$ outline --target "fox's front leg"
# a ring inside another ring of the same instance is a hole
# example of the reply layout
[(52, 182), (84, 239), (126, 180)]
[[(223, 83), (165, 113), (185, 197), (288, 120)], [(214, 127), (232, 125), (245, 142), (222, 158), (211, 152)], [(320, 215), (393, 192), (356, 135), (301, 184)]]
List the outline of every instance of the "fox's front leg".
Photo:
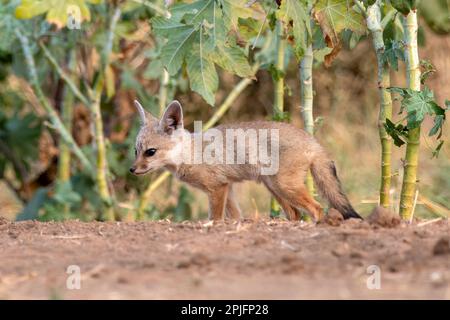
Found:
[(237, 202), (234, 196), (233, 187), (234, 186), (230, 185), (229, 188), (227, 200), (225, 209), (226, 217), (233, 220), (240, 220), (241, 216), (241, 212)]
[(208, 194), (209, 200), (209, 219), (216, 221), (223, 220), (224, 218), (225, 205), (227, 200), (229, 187), (228, 185), (223, 185), (215, 188)]

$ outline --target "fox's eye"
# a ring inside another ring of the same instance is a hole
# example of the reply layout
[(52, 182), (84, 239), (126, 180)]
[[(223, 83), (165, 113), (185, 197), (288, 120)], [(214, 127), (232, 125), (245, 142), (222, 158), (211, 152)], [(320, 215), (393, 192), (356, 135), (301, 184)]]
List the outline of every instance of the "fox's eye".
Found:
[(137, 149), (134, 150), (135, 157), (137, 157)]
[(154, 155), (155, 154), (157, 150), (154, 148), (149, 148), (151, 149), (147, 149), (144, 153), (144, 154), (146, 157), (150, 157)]

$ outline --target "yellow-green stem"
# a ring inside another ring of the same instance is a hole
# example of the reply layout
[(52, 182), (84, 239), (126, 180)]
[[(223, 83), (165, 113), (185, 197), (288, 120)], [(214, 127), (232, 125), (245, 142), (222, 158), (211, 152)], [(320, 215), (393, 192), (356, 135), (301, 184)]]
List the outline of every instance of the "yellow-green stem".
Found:
[(121, 12), (117, 6), (111, 19), (107, 35), (106, 43), (103, 50), (101, 68), (95, 82), (91, 99), (91, 107), (94, 123), (95, 141), (97, 156), (96, 181), (99, 194), (104, 206), (101, 219), (109, 221), (115, 221), (115, 215), (113, 205), (114, 200), (109, 189), (108, 180), (109, 173), (106, 150), (106, 146), (103, 128), (103, 124), (101, 112), (101, 98), (104, 86), (104, 74), (106, 69), (109, 64), (111, 55), (115, 31)]
[[(301, 112), (304, 124), (304, 128), (309, 134), (314, 135), (313, 101), (313, 80), (312, 76), (313, 58), (313, 49), (311, 43), (307, 48), (303, 57), (300, 63), (300, 77), (301, 85), (300, 83), (301, 95)], [(312, 176), (309, 170), (306, 177), (306, 185), (309, 192), (313, 197), (314, 193), (314, 184)]]
[(390, 206), (391, 167), (392, 142), (384, 127), (387, 119), (392, 119), (392, 100), (390, 92), (386, 89), (390, 87), (390, 73), (389, 66), (383, 60), (383, 55), (385, 50), (385, 46), (383, 38), (383, 29), (381, 21), (381, 15), (380, 0), (378, 0), (372, 5), (368, 7), (366, 15), (366, 20), (368, 28), (371, 33), (373, 43), (377, 58), (378, 90), (379, 88), (380, 106), (378, 123), (381, 146), (381, 172), (380, 195), (380, 205), (387, 208)]
[[(65, 141), (61, 139), (59, 143), (58, 173), (58, 180), (64, 182), (69, 181), (71, 172), (71, 152), (70, 148)], [(68, 132), (72, 132), (73, 105), (74, 99), (73, 92), (66, 87), (64, 89), (64, 97), (61, 110), (61, 115), (62, 121)], [(73, 49), (70, 53), (68, 66), (71, 71), (74, 71), (76, 62), (75, 57), (75, 53)]]
[[(273, 116), (277, 119), (284, 119), (283, 115), (284, 111), (284, 72), (285, 56), (286, 40), (284, 39), (282, 22), (278, 20), (276, 27), (276, 77), (274, 80), (274, 95)], [(274, 197), (271, 197), (270, 207), (271, 212), (271, 216), (277, 216), (280, 214), (281, 210), (280, 206)]]
[(276, 64), (277, 76), (275, 80), (274, 89), (274, 103), (273, 110), (274, 116), (282, 115), (284, 111), (284, 75), (285, 53), (286, 41), (283, 37), (283, 27), (281, 22), (278, 22), (276, 28)]
[(96, 85), (94, 89), (94, 96), (92, 99), (92, 115), (94, 123), (95, 140), (95, 144), (97, 156), (96, 169), (96, 182), (100, 198), (101, 198), (104, 206), (103, 211), (100, 218), (107, 221), (114, 221), (115, 219), (113, 207), (112, 208), (113, 202), (108, 185), (108, 166), (106, 154), (106, 148), (100, 104), (101, 100), (101, 94), (103, 90), (103, 77), (99, 75), (99, 79), (96, 81)]
[(168, 87), (170, 76), (167, 70), (164, 69), (161, 77), (159, 93), (159, 116), (162, 116), (167, 104), (167, 95)]
[(34, 59), (30, 48), (28, 39), (22, 32), (20, 28), (16, 28), (15, 32), (20, 42), (25, 58), (30, 79), (31, 84), (36, 95), (40, 103), (46, 112), (52, 125), (52, 128), (57, 131), (60, 136), (66, 143), (75, 155), (80, 161), (84, 168), (92, 175), (95, 173), (92, 165), (74, 140), (71, 134), (64, 125), (54, 108), (51, 106), (49, 101), (42, 91), (37, 75), (37, 72)]
[[(416, 190), (418, 162), (419, 160), (420, 133), (420, 127), (409, 130), (408, 135), (406, 148), (404, 172), (400, 201), (400, 214), (403, 219), (409, 221), (412, 215), (414, 198)], [(405, 17), (403, 17), (404, 37), (406, 55), (407, 75), (407, 84), (409, 89), (420, 91), (421, 87), (420, 82), (420, 65), (418, 52), (417, 37), (418, 27), (417, 14), (417, 10), (413, 10)]]

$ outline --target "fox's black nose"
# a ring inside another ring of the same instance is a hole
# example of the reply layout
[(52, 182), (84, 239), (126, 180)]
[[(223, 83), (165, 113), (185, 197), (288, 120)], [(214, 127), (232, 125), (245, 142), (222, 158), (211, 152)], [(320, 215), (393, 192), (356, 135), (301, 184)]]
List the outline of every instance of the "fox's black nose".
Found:
[(136, 169), (135, 167), (130, 167), (129, 171), (132, 173), (134, 173)]

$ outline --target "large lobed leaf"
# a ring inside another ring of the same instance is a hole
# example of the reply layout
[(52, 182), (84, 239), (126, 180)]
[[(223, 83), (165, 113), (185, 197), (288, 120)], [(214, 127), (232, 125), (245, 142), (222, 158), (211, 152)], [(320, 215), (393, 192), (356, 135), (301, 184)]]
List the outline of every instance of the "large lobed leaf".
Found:
[[(440, 107), (435, 101), (433, 92), (426, 87), (421, 91), (416, 91), (406, 88), (392, 87), (388, 89), (393, 92), (399, 93), (402, 97), (400, 113), (406, 110), (407, 114), (407, 124), (405, 128), (400, 124), (396, 126), (389, 121), (386, 122), (385, 127), (388, 134), (393, 138), (396, 145), (401, 145), (405, 142), (401, 137), (406, 138), (406, 132), (410, 129), (420, 127), (426, 115), (434, 116), (434, 124), (429, 133), (429, 136), (437, 135), (438, 141), (442, 136), (442, 128), (446, 117), (445, 112), (450, 108), (450, 103), (446, 102), (446, 107), (444, 108)], [(433, 153), (433, 157), (437, 157), (444, 141), (442, 139), (438, 144)]]
[(17, 1), (12, 1), (7, 4), (2, 4), (0, 7), (0, 51), (7, 51), (11, 50), (11, 46), (15, 38), (14, 29), (18, 23), (13, 14), (14, 6), (17, 5)]
[[(245, 51), (236, 44), (235, 37), (230, 31), (231, 26), (243, 18), (255, 16), (253, 6), (244, 7), (244, 1), (238, 0), (200, 0), (190, 3), (182, 3), (172, 6), (170, 18), (156, 17), (151, 20), (153, 30), (157, 36), (167, 39), (161, 50), (161, 61), (171, 75), (176, 75), (185, 64), (190, 82), (191, 89), (197, 92), (210, 104), (214, 105), (214, 95), (218, 87), (218, 78), (215, 65), (242, 77), (252, 77), (253, 73), (247, 59)], [(242, 3), (242, 9), (239, 13), (236, 7)]]
[(390, 0), (391, 5), (398, 11), (405, 15), (407, 15), (411, 10), (416, 9), (417, 1), (418, 0)]
[(253, 72), (242, 49), (236, 46), (230, 45), (220, 42), (215, 48), (213, 55), (214, 62), (223, 69), (235, 74), (241, 77), (249, 77), (253, 76)]
[(325, 56), (325, 65), (329, 66), (337, 55), (342, 47), (339, 36), (342, 31), (346, 30), (350, 30), (356, 34), (362, 34), (366, 32), (365, 22), (363, 16), (354, 9), (354, 1), (350, 0), (318, 0), (313, 7), (313, 17), (321, 27), (327, 46), (333, 49), (331, 53)]
[(204, 48), (200, 45), (195, 45), (192, 53), (187, 59), (187, 68), (191, 89), (201, 95), (210, 105), (214, 105), (215, 100), (214, 95), (218, 88), (218, 76), (212, 59), (204, 52)]
[(383, 63), (389, 65), (393, 70), (398, 71), (398, 60), (405, 61), (404, 53), (402, 45), (399, 41), (391, 40), (386, 44), (385, 49), (382, 55), (382, 61)]
[(239, 18), (244, 19), (252, 18), (257, 19), (263, 19), (265, 15), (264, 11), (260, 4), (257, 2), (250, 3), (252, 2), (248, 0), (219, 0), (219, 2), (223, 11), (224, 20), (226, 27), (232, 29), (237, 30), (238, 26), (238, 22)]
[(283, 21), (284, 25), (287, 26), (292, 27), (292, 34), (294, 38), (294, 51), (298, 59), (302, 57), (308, 45), (308, 42), (312, 36), (310, 17), (308, 11), (308, 5), (307, 1), (295, 0), (283, 0), (276, 15), (279, 20)]
[(161, 58), (163, 63), (166, 67), (169, 73), (169, 74), (173, 75), (177, 73), (181, 67), (183, 63), (185, 57), (191, 48), (195, 38), (198, 34), (198, 29), (200, 28), (193, 26), (185, 25), (178, 28), (176, 32), (173, 32), (173, 35), (169, 37), (168, 41), (162, 49), (161, 54)]

